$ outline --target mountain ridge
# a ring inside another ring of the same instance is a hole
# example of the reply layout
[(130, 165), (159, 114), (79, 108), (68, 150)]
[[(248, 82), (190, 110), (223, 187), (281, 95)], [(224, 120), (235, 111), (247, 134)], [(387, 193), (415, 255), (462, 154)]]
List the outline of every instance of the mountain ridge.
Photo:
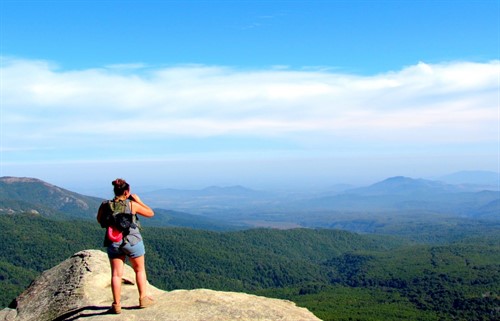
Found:
[(403, 176), (394, 176), (366, 187), (351, 189), (344, 192), (346, 194), (369, 195), (382, 195), (386, 194), (401, 195), (405, 195), (419, 193), (426, 195), (436, 193), (455, 193), (464, 191), (464, 188), (446, 183), (424, 179), (416, 179)]
[(39, 207), (50, 208), (54, 210), (54, 216), (65, 218), (81, 218), (88, 219), (95, 217), (96, 209), (102, 201), (98, 198), (79, 194), (35, 178), (5, 176), (7, 177), (0, 177), (0, 206), (3, 211), (11, 212), (18, 212), (15, 210), (5, 206), (9, 201), (12, 204), (17, 201), (23, 203), (22, 210), (28, 212), (32, 211), (37, 212)]

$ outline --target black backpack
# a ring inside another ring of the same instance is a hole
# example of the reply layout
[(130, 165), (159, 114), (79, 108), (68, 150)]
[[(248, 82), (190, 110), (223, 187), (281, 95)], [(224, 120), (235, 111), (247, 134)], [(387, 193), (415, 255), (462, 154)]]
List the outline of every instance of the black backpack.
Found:
[(126, 232), (132, 227), (137, 227), (136, 216), (131, 213), (130, 201), (128, 199), (123, 201), (114, 199), (116, 200), (106, 201), (102, 202), (100, 209), (101, 215), (99, 222), (102, 228), (106, 228), (110, 226), (114, 226), (117, 229), (122, 232)]

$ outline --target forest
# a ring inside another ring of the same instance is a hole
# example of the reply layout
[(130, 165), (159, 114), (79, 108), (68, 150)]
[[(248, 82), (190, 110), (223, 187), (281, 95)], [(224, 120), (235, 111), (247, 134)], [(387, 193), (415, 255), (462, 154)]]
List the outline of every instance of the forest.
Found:
[[(217, 290), (236, 291), (291, 300), (308, 309), (323, 320), (498, 320), (500, 316), (500, 236), (492, 233), (468, 235), (445, 242), (416, 242), (410, 237), (362, 234), (332, 229), (255, 229), (222, 232), (168, 227), (157, 228), (147, 226), (142, 229), (146, 245), (148, 278), (153, 285), (164, 290), (206, 288)], [(0, 215), (0, 223), (4, 230), (4, 249), (0, 253), (0, 304), (5, 308), (18, 295), (43, 271), (56, 265), (76, 252), (85, 249), (101, 249), (104, 232), (96, 222), (81, 220), (56, 220), (32, 214)]]

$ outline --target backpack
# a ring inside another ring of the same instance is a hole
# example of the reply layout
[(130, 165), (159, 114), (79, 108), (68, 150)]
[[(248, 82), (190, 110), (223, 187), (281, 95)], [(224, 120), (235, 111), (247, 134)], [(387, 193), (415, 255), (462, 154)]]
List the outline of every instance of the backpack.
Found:
[[(122, 201), (123, 200), (115, 200), (117, 199), (109, 201), (103, 201), (100, 207), (99, 212), (97, 219), (101, 226), (108, 229), (108, 231), (112, 230), (113, 233), (117, 235), (120, 239), (125, 236), (129, 234), (130, 228), (134, 228), (139, 227), (138, 219), (135, 215), (131, 213), (131, 208), (129, 199)], [(107, 238), (111, 238), (109, 234)]]

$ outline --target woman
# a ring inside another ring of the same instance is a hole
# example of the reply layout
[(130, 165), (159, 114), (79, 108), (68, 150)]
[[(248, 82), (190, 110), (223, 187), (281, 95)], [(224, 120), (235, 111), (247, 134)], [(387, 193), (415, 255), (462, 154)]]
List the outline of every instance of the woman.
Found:
[(108, 202), (103, 202), (99, 209), (97, 218), (100, 223), (105, 211), (109, 211), (119, 206), (123, 206), (126, 212), (133, 216), (133, 223), (128, 234), (124, 235), (122, 240), (117, 242), (110, 241), (106, 235), (105, 244), (107, 247), (107, 252), (110, 260), (112, 277), (111, 282), (112, 292), (114, 301), (110, 310), (111, 313), (117, 314), (121, 313), (121, 287), (125, 260), (128, 256), (136, 275), (136, 281), (139, 293), (139, 307), (145, 308), (154, 304), (154, 300), (147, 295), (147, 279), (145, 267), (145, 250), (142, 238), (135, 215), (139, 214), (146, 217), (153, 217), (154, 213), (152, 209), (142, 202), (140, 198), (135, 194), (131, 194), (129, 185), (124, 179), (117, 179), (112, 182), (115, 196), (114, 199)]

